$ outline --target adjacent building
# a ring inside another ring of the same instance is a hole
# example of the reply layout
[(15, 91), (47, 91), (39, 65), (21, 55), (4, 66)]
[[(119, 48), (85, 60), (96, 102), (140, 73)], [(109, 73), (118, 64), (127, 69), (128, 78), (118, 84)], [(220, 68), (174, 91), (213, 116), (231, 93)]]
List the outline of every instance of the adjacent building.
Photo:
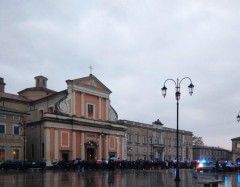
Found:
[(27, 111), (27, 107), (29, 100), (24, 97), (17, 95), (6, 93), (5, 92), (5, 87), (6, 83), (5, 83), (3, 78), (0, 78), (0, 161), (5, 160), (9, 160), (13, 159), (22, 160), (24, 159), (24, 148), (26, 145), (26, 141), (24, 144), (25, 136), (24, 132), (24, 127), (21, 122), (24, 116), (29, 115), (24, 111)]
[[(147, 124), (126, 120), (122, 120), (127, 127), (127, 160), (135, 160), (139, 159), (148, 160), (158, 160), (162, 161), (167, 160), (176, 160), (176, 148), (177, 144), (176, 135), (176, 129), (167, 128), (162, 126), (164, 125), (158, 120), (157, 120), (151, 124)], [(187, 131), (179, 130), (179, 161), (192, 161), (192, 136), (193, 136), (192, 132)]]
[(232, 161), (236, 163), (240, 164), (240, 137), (238, 137), (231, 139), (232, 141)]
[(200, 145), (193, 145), (193, 160), (203, 160), (211, 162), (214, 162), (222, 160), (223, 161), (227, 161), (231, 160), (232, 156), (230, 151), (219, 147), (215, 147)]

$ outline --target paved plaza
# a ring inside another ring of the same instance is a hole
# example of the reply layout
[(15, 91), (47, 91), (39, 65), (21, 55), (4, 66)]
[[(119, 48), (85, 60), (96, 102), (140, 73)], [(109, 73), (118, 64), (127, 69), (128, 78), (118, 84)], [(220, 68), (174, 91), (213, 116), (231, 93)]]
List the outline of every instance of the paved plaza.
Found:
[(181, 181), (177, 184), (174, 180), (175, 176), (175, 172), (172, 168), (171, 170), (126, 170), (104, 171), (84, 171), (80, 172), (76, 171), (53, 171), (49, 170), (43, 171), (38, 170), (22, 172), (23, 171), (0, 171), (0, 187), (59, 187), (176, 187), (200, 187), (204, 185), (198, 183), (199, 181), (208, 180), (224, 180), (218, 187), (240, 187), (240, 173), (197, 173), (193, 170), (189, 169), (184, 169), (180, 170), (180, 177)]

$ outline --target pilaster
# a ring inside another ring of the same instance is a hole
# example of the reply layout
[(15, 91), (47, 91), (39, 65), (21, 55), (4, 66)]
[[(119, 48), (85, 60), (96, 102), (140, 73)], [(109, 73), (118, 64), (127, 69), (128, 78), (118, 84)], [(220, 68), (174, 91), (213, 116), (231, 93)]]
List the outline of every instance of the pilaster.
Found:
[(83, 116), (84, 118), (85, 113), (84, 108), (85, 110), (84, 105), (84, 96), (85, 94), (81, 92), (81, 116)]
[(81, 159), (84, 160), (85, 160), (85, 148), (84, 141), (85, 137), (84, 139), (85, 133), (83, 132), (81, 132)]
[(54, 153), (55, 151), (54, 156), (55, 154), (54, 158), (56, 159), (59, 159), (59, 150), (58, 152), (59, 146), (58, 135), (58, 131), (59, 130), (55, 129), (55, 148)]

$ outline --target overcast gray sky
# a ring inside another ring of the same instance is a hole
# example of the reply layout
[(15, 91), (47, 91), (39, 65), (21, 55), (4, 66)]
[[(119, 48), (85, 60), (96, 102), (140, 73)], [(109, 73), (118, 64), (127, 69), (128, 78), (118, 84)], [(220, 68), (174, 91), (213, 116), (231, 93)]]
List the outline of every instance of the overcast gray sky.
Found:
[(217, 146), (231, 150), (231, 139), (239, 136), (240, 125), (235, 118), (240, 110), (240, 89), (239, 85), (240, 55), (240, 0), (206, 0), (192, 1), (183, 0), (179, 1), (165, 0), (70, 0), (66, 1), (62, 0), (0, 0), (0, 77), (4, 78), (6, 85), (5, 91), (14, 94), (27, 87), (33, 87), (35, 83), (34, 77), (40, 75), (48, 77), (48, 88), (58, 91), (66, 89), (66, 80), (89, 76), (89, 65), (93, 67), (93, 74), (111, 90), (111, 104), (117, 112), (120, 119), (126, 119), (150, 124), (158, 118), (167, 127), (176, 128), (176, 108), (175, 91), (173, 82), (167, 82), (167, 97), (163, 98), (161, 90), (166, 79), (171, 78), (175, 80), (187, 76), (191, 78), (195, 88), (193, 95), (189, 97), (188, 90), (189, 80), (184, 80), (181, 84), (181, 98), (179, 102), (179, 129), (192, 131), (194, 135), (202, 137), (206, 145)]

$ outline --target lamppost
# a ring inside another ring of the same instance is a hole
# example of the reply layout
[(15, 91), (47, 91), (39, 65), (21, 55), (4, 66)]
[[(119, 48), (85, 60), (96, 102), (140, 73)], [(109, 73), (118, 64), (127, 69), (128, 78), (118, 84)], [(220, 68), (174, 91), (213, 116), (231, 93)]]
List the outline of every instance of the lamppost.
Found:
[(153, 137), (154, 136), (150, 137), (149, 141), (150, 139), (150, 143), (151, 149), (150, 156), (151, 160), (155, 160), (153, 158)]
[(240, 111), (237, 116), (237, 121), (240, 122)]
[(177, 129), (176, 134), (177, 138), (176, 136), (177, 142), (177, 159), (176, 172), (176, 176), (175, 180), (176, 182), (180, 181), (179, 172), (179, 137), (178, 139), (179, 133), (179, 102), (181, 93), (180, 90), (180, 86), (182, 81), (186, 79), (190, 80), (190, 85), (188, 86), (190, 95), (194, 94), (193, 93), (194, 84), (193, 86), (191, 79), (189, 77), (185, 77), (183, 78), (179, 81), (178, 77), (177, 80), (178, 81), (172, 80), (174, 79), (169, 79), (165, 80), (164, 85), (162, 89), (162, 94), (165, 99), (167, 89), (165, 85), (167, 81), (173, 81), (175, 84), (176, 91), (175, 94), (177, 102)]

